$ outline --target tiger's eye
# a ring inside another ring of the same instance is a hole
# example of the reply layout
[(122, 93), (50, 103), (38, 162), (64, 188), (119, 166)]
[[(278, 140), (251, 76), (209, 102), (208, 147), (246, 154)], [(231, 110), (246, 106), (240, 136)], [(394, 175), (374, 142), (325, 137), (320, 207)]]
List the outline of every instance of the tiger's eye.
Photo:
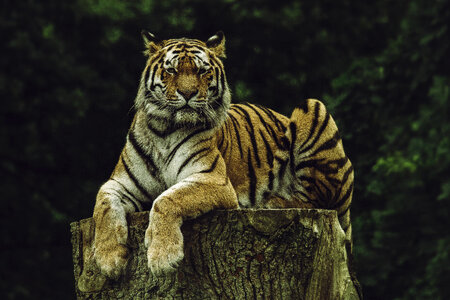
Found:
[(175, 74), (176, 72), (175, 68), (169, 68), (165, 70), (167, 71), (166, 72), (170, 74)]
[(210, 69), (204, 68), (200, 68), (198, 72), (200, 75), (206, 74), (209, 70)]

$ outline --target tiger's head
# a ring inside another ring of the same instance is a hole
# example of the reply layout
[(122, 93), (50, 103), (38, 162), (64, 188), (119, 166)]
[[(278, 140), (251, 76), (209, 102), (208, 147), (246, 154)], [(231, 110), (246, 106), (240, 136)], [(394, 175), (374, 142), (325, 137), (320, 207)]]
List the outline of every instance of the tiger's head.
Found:
[(225, 57), (225, 38), (222, 32), (217, 33), (205, 42), (195, 39), (180, 38), (158, 41), (153, 34), (143, 31), (142, 33), (146, 48), (144, 52), (148, 57), (147, 63), (142, 75), (140, 86), (135, 105), (146, 113), (148, 118), (178, 128), (206, 127), (210, 128), (221, 125), (226, 118), (228, 109), (230, 105), (231, 97), (221, 59)]

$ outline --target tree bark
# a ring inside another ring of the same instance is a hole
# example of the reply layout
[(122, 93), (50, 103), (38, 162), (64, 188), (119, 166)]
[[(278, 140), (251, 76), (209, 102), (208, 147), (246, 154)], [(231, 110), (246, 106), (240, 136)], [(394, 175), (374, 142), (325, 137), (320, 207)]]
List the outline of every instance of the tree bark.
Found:
[(348, 270), (345, 246), (345, 235), (340, 226), (335, 211), (310, 209), (254, 210), (219, 210), (204, 215), (194, 220), (185, 221), (182, 227), (185, 244), (185, 257), (176, 272), (158, 277), (152, 276), (147, 267), (146, 251), (143, 240), (145, 230), (148, 224), (148, 212), (136, 213), (129, 216), (129, 245), (131, 253), (125, 274), (117, 281), (111, 281), (100, 274), (92, 258), (92, 246), (94, 231), (94, 226), (92, 218), (79, 221), (71, 224), (76, 292), (78, 299), (359, 299)]

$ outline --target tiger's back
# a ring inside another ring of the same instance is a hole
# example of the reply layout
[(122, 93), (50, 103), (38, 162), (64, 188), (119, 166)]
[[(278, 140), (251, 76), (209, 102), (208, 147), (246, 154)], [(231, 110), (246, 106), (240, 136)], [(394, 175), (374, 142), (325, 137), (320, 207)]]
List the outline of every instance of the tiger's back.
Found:
[(307, 99), (295, 110), (290, 118), (262, 106), (251, 104), (233, 104), (228, 112), (228, 116), (224, 124), (217, 133), (217, 145), (226, 163), (228, 176), (237, 194), (240, 207), (278, 208), (296, 207), (305, 208), (321, 208), (337, 210), (342, 229), (351, 237), (350, 218), (349, 210), (353, 191), (353, 168), (349, 159), (345, 154), (336, 124), (321, 102), (317, 100)]

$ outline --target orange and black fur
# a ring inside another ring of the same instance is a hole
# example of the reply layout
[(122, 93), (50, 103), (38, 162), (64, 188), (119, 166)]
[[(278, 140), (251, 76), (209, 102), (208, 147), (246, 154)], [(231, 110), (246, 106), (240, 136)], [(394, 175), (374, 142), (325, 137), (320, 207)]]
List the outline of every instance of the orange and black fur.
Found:
[(353, 167), (344, 152), (341, 139), (334, 120), (320, 101), (311, 99), (300, 102), (289, 118), (268, 108), (253, 104), (230, 104), (231, 96), (221, 59), (225, 57), (225, 39), (223, 33), (218, 33), (205, 42), (187, 38), (158, 41), (149, 33), (144, 32), (147, 59), (135, 103), (136, 113), (118, 162), (110, 178), (99, 190), (94, 211), (95, 228), (94, 257), (103, 273), (112, 278), (119, 276), (126, 266), (128, 253), (127, 242), (128, 231), (126, 217), (128, 213), (150, 209), (149, 224), (145, 235), (149, 268), (154, 273), (165, 272), (174, 268), (183, 258), (183, 237), (179, 229), (184, 219), (196, 217), (216, 208), (260, 207), (271, 208), (296, 207), (333, 209), (337, 211), (340, 223), (350, 242), (351, 238), (350, 209), (353, 187)]

